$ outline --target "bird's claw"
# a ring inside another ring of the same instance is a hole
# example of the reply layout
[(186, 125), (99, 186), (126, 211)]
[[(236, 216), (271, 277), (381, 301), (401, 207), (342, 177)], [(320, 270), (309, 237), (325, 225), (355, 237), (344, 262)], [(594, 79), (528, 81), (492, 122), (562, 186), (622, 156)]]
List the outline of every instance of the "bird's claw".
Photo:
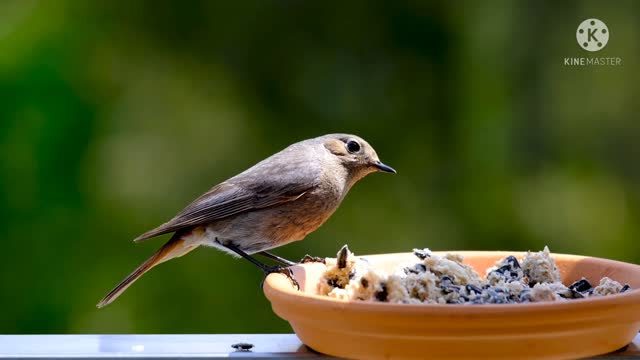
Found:
[(294, 287), (298, 290), (300, 290), (300, 287), (298, 282), (295, 278), (292, 271), (289, 267), (284, 267), (276, 266), (266, 269), (265, 268), (264, 274), (265, 272), (265, 277), (262, 282), (261, 286), (265, 285), (264, 284), (264, 281), (269, 274), (274, 273), (278, 273), (283, 275), (287, 277), (291, 282)]
[(317, 257), (306, 254), (300, 261), (299, 264), (314, 263), (321, 263), (326, 264), (326, 258), (322, 257)]

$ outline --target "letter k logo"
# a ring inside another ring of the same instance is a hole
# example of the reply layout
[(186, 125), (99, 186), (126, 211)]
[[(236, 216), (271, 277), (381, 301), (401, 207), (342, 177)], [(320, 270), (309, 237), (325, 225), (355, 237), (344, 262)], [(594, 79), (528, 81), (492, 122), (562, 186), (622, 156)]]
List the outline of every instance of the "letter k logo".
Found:
[(578, 27), (576, 34), (576, 38), (579, 45), (585, 50), (592, 52), (599, 51), (605, 47), (609, 39), (609, 31), (605, 23), (597, 19), (592, 18), (583, 21)]

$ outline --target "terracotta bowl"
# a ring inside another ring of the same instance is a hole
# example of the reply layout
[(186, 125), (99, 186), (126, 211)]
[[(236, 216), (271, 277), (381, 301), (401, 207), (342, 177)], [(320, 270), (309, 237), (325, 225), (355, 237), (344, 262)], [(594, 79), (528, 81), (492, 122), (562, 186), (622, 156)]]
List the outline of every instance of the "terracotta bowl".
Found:
[[(289, 322), (302, 342), (317, 351), (338, 357), (367, 359), (382, 358), (449, 358), (499, 358), (562, 359), (592, 356), (617, 350), (630, 342), (640, 329), (640, 266), (606, 259), (569, 255), (553, 254), (565, 285), (585, 276), (594, 286), (603, 275), (631, 286), (634, 290), (612, 296), (544, 303), (469, 305), (413, 305), (355, 301), (343, 301), (315, 294), (318, 281), (324, 269), (322, 263), (299, 265), (292, 268), (301, 288), (297, 291), (287, 278), (279, 274), (269, 274), (264, 285), (264, 291), (276, 314)], [(509, 255), (521, 258), (524, 253), (508, 252), (461, 252), (465, 261), (482, 274), (499, 259)], [(372, 265), (389, 271), (401, 263), (415, 262), (416, 258), (410, 253), (365, 256)]]

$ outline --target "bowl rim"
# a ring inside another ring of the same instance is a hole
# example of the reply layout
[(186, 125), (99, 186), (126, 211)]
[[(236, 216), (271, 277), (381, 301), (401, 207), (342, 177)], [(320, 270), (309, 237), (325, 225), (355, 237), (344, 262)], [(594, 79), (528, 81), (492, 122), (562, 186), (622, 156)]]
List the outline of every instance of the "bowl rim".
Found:
[[(280, 297), (288, 297), (295, 302), (303, 302), (309, 305), (315, 305), (336, 306), (356, 312), (369, 312), (374, 311), (379, 313), (392, 312), (396, 314), (423, 312), (440, 312), (445, 309), (466, 314), (475, 314), (500, 313), (509, 314), (530, 312), (567, 311), (583, 311), (592, 308), (600, 309), (605, 305), (613, 306), (635, 304), (640, 306), (640, 288), (632, 289), (624, 293), (564, 301), (538, 302), (503, 304), (407, 304), (367, 301), (349, 301), (316, 294), (308, 293), (295, 289), (283, 275), (273, 273), (266, 277), (264, 284), (264, 291), (268, 298), (272, 295)], [(497, 255), (507, 254), (516, 255), (523, 254), (527, 251), (485, 251), (463, 250), (452, 250), (448, 251), (433, 251), (434, 254), (441, 255), (448, 253), (459, 254), (464, 256)], [(640, 267), (640, 265), (610, 259), (581, 255), (552, 253), (555, 259), (576, 259), (581, 260), (590, 259), (621, 264), (628, 266)], [(390, 253), (363, 255), (358, 257), (381, 257), (413, 254), (407, 251), (400, 253)], [(293, 267), (302, 267), (310, 266), (314, 264), (300, 264)]]

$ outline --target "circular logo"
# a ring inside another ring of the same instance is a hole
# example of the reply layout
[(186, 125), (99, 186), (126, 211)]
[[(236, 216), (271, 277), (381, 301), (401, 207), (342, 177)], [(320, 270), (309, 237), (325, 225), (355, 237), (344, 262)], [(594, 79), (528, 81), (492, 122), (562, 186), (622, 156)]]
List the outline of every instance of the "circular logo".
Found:
[(576, 38), (579, 45), (584, 49), (591, 52), (599, 51), (605, 47), (609, 39), (609, 30), (604, 22), (597, 19), (591, 18), (583, 21), (578, 27), (576, 33)]

